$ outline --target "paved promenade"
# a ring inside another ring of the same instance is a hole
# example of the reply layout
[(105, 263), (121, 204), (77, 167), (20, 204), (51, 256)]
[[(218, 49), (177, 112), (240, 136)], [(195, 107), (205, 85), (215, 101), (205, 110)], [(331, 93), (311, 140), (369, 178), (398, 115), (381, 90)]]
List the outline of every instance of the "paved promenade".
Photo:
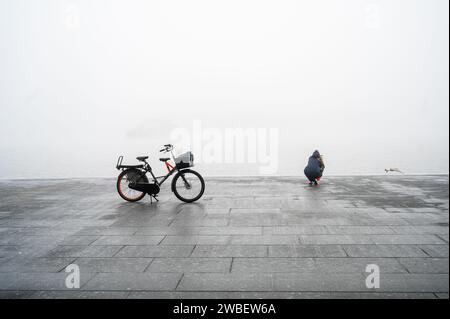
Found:
[[(0, 298), (449, 298), (449, 176), (388, 176), (370, 177), (325, 177), (320, 187), (309, 187), (303, 178), (284, 177), (270, 178), (206, 178), (206, 193), (198, 203), (182, 204), (169, 190), (169, 183), (162, 188), (159, 203), (151, 205), (149, 198), (137, 203), (126, 203), (117, 195), (113, 179), (0, 181)], [(67, 289), (65, 267), (70, 264), (78, 265), (81, 272), (81, 288)], [(368, 289), (364, 281), (369, 274), (365, 272), (367, 264), (377, 264), (380, 269), (380, 289)]]

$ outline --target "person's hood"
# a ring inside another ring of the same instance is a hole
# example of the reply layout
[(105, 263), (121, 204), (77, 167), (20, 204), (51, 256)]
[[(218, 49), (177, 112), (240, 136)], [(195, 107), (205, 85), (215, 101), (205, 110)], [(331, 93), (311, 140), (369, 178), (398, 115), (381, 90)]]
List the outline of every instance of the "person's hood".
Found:
[(312, 155), (312, 156), (316, 158), (320, 158), (320, 154), (318, 150), (315, 150)]

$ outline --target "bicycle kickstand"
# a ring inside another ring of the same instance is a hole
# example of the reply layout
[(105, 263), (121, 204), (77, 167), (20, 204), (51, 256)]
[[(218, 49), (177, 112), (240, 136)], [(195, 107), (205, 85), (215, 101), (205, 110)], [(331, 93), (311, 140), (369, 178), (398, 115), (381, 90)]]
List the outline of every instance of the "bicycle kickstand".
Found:
[(159, 202), (158, 198), (157, 200), (157, 195), (150, 195), (151, 204), (153, 204), (153, 202), (152, 198), (157, 202)]

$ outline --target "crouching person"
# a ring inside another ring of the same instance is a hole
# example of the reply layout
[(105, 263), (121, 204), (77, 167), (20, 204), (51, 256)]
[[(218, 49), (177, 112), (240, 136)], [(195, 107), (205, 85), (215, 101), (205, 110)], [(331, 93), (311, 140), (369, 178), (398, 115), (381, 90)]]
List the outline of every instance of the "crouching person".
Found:
[(317, 150), (313, 152), (312, 156), (309, 157), (308, 163), (304, 170), (304, 173), (310, 182), (311, 183), (308, 184), (313, 185), (313, 184), (318, 185), (318, 182), (322, 176), (325, 166), (322, 157), (319, 152)]

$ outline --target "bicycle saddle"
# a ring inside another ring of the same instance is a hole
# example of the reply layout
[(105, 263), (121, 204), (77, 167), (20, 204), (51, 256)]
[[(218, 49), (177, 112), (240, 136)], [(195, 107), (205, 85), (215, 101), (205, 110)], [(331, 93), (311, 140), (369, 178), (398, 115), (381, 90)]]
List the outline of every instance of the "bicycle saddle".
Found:
[(142, 156), (135, 158), (139, 161), (143, 161), (149, 158), (147, 157), (149, 156)]
[(169, 158), (161, 158), (159, 159), (161, 162), (165, 162), (171, 159)]

